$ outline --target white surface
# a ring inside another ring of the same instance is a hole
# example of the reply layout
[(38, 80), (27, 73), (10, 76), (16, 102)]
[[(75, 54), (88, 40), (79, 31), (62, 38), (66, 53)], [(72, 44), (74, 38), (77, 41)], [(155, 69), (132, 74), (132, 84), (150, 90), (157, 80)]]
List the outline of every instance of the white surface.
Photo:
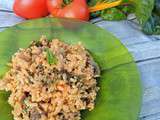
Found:
[(14, 0), (0, 0), (0, 10), (7, 10), (11, 11), (12, 9), (13, 4)]
[(23, 21), (23, 19), (17, 16), (12, 13), (2, 12), (0, 10), (0, 27), (3, 27), (15, 25), (15, 24)]

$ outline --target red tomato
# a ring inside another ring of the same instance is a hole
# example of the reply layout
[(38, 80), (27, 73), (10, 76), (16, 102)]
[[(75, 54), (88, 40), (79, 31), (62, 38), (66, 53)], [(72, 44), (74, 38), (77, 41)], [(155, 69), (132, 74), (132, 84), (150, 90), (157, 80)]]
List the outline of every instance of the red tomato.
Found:
[(24, 18), (30, 19), (37, 18), (41, 17), (46, 16), (48, 15), (48, 11), (47, 7), (46, 0), (15, 0), (13, 7), (14, 12), (18, 15)]
[(89, 20), (89, 10), (87, 5), (86, 0), (74, 0), (69, 4), (63, 7), (62, 7), (64, 4), (63, 0), (47, 0), (47, 3), (48, 9), (51, 14), (56, 17), (61, 17), (72, 18), (76, 19), (85, 20), (85, 21)]

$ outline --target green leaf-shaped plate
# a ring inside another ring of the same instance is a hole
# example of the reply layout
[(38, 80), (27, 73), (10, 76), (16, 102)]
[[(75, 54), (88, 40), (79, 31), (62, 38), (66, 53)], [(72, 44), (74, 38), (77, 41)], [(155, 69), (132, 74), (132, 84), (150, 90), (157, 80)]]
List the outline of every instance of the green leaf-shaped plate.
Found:
[[(100, 88), (96, 101), (96, 106), (94, 110), (90, 112), (88, 111), (82, 111), (82, 120), (137, 120), (139, 114), (141, 101), (141, 85), (139, 73), (133, 59), (127, 50), (116, 37), (115, 37), (110, 33), (96, 26), (86, 22), (82, 22), (68, 19), (45, 18), (43, 19), (31, 20), (17, 25), (10, 28), (0, 33), (0, 77), (2, 77), (8, 69), (6, 65), (10, 60), (12, 55), (20, 48), (26, 48), (32, 40), (38, 40), (42, 35), (46, 35), (48, 39), (57, 38), (67, 43), (71, 44), (75, 44), (81, 42), (90, 52), (96, 61), (99, 65), (101, 69), (101, 78), (97, 81)], [(7, 100), (9, 93), (4, 92), (0, 92), (0, 120), (13, 120), (11, 113), (12, 108), (8, 105)]]

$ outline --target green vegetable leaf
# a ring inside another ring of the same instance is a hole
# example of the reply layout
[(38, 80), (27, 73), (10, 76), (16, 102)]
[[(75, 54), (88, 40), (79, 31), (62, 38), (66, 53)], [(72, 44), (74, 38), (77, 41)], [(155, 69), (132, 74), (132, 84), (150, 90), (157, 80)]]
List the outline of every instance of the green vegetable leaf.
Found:
[(97, 12), (92, 12), (90, 15), (91, 18), (95, 18), (99, 16), (100, 16), (101, 12), (102, 11), (95, 11)]
[[(134, 10), (134, 8), (132, 4), (130, 3), (133, 3), (129, 0), (122, 0), (122, 5), (119, 5), (119, 6), (107, 9), (95, 12), (92, 12), (90, 16), (92, 17), (90, 18), (94, 18), (100, 16), (104, 19), (107, 20), (111, 20), (109, 21), (114, 20), (121, 20), (126, 19), (128, 14), (133, 12)], [(89, 6), (93, 6), (97, 4), (95, 3), (106, 2), (114, 2), (118, 0), (88, 0), (88, 4)]]
[(158, 0), (135, 0), (136, 10), (136, 15), (139, 22), (142, 27), (142, 31), (147, 34), (160, 34), (160, 1)]
[[(118, 0), (87, 0), (88, 5), (91, 6), (95, 5), (97, 2), (102, 2), (104, 1), (109, 2), (113, 2)], [(122, 3), (130, 3), (132, 1), (130, 0), (122, 0)]]
[(159, 17), (160, 15), (160, 0), (156, 0), (154, 11)]
[(131, 13), (134, 13), (135, 9), (136, 8), (132, 5), (129, 5), (125, 6), (118, 6), (121, 7), (121, 11), (127, 15)]
[(113, 2), (118, 0), (87, 0), (88, 5), (91, 6), (96, 5), (97, 2), (105, 2), (103, 1), (108, 2)]
[(142, 29), (144, 33), (152, 35), (153, 34), (160, 34), (160, 17), (155, 14), (154, 15), (153, 14), (147, 22), (146, 22), (142, 28)]
[(47, 60), (50, 65), (52, 64), (56, 64), (57, 60), (55, 56), (54, 56), (52, 51), (51, 51), (48, 49), (50, 48), (46, 49), (47, 55)]
[(106, 20), (112, 21), (113, 20), (122, 20), (126, 19), (126, 15), (120, 10), (117, 8), (112, 8), (104, 10), (101, 12), (101, 17)]
[(155, 0), (135, 0), (136, 11), (136, 15), (138, 20), (141, 25), (147, 24), (146, 23), (151, 16), (152, 14), (152, 12), (154, 8), (154, 4)]
[(91, 6), (95, 5), (98, 1), (101, 1), (99, 0), (87, 0), (88, 5)]

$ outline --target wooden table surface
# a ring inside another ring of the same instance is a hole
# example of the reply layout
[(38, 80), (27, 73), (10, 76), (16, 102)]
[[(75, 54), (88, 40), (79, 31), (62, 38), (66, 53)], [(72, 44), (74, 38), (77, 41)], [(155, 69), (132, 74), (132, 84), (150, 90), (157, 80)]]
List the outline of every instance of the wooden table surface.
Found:
[[(123, 44), (127, 47), (134, 57), (141, 74), (142, 81), (143, 87), (143, 100), (142, 109), (140, 115), (140, 120), (160, 120), (160, 36), (148, 36), (143, 34), (139, 29), (138, 25), (132, 21), (126, 20), (128, 21), (112, 22), (104, 21), (100, 19), (96, 19), (91, 22), (93, 23), (100, 27), (110, 31), (111, 32), (120, 39)], [(13, 14), (12, 9), (13, 0), (0, 0), (0, 31), (1, 31), (20, 22), (24, 21), (25, 20)]]

